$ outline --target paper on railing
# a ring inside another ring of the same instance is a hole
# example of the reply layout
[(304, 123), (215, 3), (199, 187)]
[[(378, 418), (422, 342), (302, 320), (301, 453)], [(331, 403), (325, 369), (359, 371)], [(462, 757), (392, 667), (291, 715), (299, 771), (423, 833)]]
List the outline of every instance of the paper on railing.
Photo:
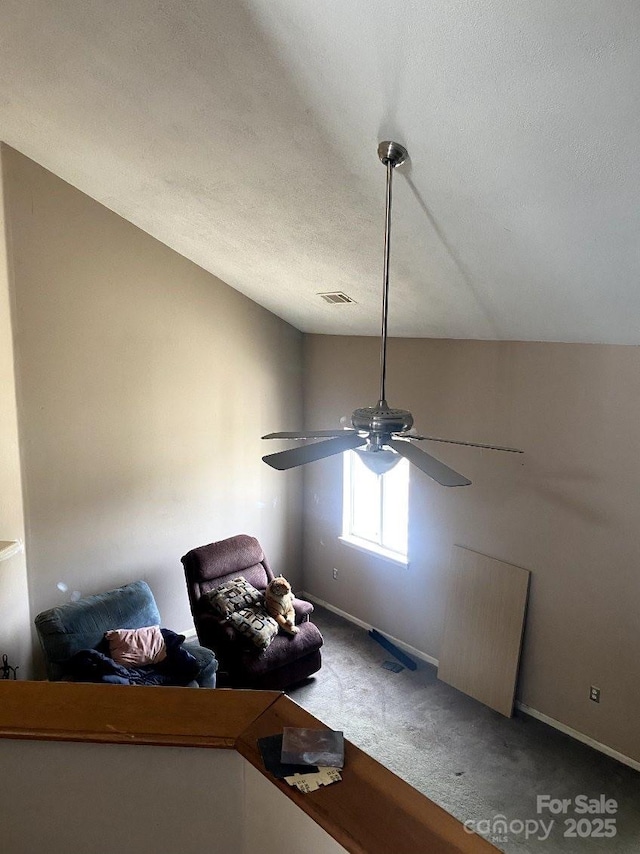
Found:
[(284, 778), (287, 783), (305, 794), (316, 790), (322, 786), (327, 786), (335, 782), (341, 781), (342, 777), (339, 769), (332, 767), (319, 767), (318, 772), (309, 774), (297, 774), (290, 776)]

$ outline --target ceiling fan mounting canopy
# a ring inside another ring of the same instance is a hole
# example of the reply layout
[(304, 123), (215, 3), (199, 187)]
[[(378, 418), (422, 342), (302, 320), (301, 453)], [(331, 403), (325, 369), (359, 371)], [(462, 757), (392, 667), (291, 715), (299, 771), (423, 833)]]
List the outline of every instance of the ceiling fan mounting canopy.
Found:
[(380, 370), (380, 391), (377, 406), (359, 408), (354, 411), (351, 419), (352, 427), (344, 429), (269, 433), (263, 439), (321, 439), (326, 440), (267, 455), (262, 460), (277, 470), (286, 470), (350, 450), (356, 451), (365, 464), (377, 475), (382, 475), (389, 470), (403, 457), (442, 486), (467, 486), (472, 482), (412, 443), (424, 440), (496, 450), (523, 453), (517, 449), (420, 435), (409, 433), (415, 420), (408, 410), (388, 407), (385, 392), (391, 219), (392, 185), (393, 170), (408, 159), (407, 149), (395, 141), (383, 141), (378, 144), (378, 157), (386, 169), (386, 190)]
[(384, 165), (390, 164), (394, 168), (403, 164), (408, 157), (408, 150), (397, 142), (389, 141), (382, 141), (378, 147), (378, 154), (379, 158)]

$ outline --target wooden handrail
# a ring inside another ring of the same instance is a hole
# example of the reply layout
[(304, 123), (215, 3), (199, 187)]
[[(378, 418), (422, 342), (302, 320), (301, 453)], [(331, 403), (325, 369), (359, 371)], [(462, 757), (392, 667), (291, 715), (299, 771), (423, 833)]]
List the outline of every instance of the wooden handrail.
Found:
[(216, 690), (173, 688), (138, 688), (96, 684), (0, 681), (0, 737), (8, 738), (235, 749), (351, 853), (366, 854), (457, 854), (489, 854), (498, 850), (483, 838), (466, 833), (460, 822), (350, 742), (345, 741), (345, 764), (342, 782), (305, 794), (274, 778), (264, 770), (256, 739), (282, 731), (283, 726), (318, 727), (323, 724), (283, 694), (270, 691)]

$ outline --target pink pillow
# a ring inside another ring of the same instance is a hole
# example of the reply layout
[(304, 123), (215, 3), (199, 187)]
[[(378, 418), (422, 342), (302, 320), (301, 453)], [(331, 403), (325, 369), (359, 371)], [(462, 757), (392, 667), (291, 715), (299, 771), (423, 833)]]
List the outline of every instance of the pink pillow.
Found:
[(122, 629), (109, 631), (104, 634), (109, 644), (110, 657), (117, 663), (126, 667), (141, 666), (160, 662), (166, 658), (166, 645), (158, 625), (135, 629)]

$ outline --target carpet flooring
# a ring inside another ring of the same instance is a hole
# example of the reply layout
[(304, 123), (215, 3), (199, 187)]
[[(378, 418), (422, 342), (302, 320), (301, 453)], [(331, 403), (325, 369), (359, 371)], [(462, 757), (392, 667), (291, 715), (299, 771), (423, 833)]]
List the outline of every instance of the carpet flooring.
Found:
[[(331, 728), (344, 731), (346, 737), (462, 821), (489, 822), (479, 826), (500, 850), (513, 854), (533, 852), (640, 854), (640, 773), (521, 713), (509, 720), (437, 679), (435, 667), (418, 660), (418, 670), (394, 673), (381, 665), (394, 658), (370, 637), (365, 630), (318, 606), (313, 618), (325, 638), (322, 669), (314, 678), (286, 693)], [(599, 798), (603, 794), (617, 803), (616, 814), (581, 814), (575, 811), (575, 797)], [(566, 813), (537, 812), (537, 795), (572, 800)], [(614, 819), (615, 837), (595, 836), (612, 830), (596, 819)], [(506, 828), (495, 818), (500, 815), (506, 820)]]

